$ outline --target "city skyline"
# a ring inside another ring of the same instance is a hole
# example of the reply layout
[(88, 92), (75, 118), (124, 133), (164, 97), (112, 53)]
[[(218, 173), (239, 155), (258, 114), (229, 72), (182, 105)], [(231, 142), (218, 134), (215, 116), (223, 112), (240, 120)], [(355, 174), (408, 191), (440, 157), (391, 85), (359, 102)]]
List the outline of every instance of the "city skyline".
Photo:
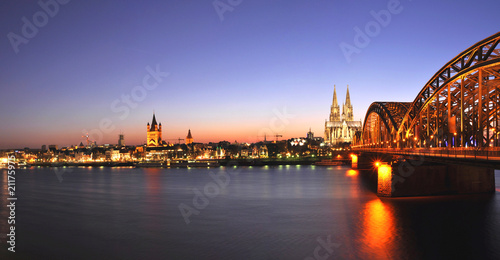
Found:
[[(316, 136), (323, 136), (324, 123), (329, 114), (334, 84), (338, 95), (343, 98), (348, 84), (354, 109), (354, 120), (363, 120), (368, 106), (375, 101), (411, 101), (436, 71), (457, 54), (478, 41), (497, 32), (498, 19), (493, 8), (483, 9), (480, 2), (472, 5), (466, 3), (419, 1), (389, 1), (353, 3), (292, 1), (275, 3), (242, 1), (223, 13), (210, 2), (195, 4), (180, 2), (121, 3), (67, 2), (44, 1), (58, 4), (44, 7), (36, 3), (3, 3), (0, 31), (4, 36), (0, 44), (1, 87), (4, 93), (0, 98), (0, 149), (29, 147), (38, 148), (43, 144), (74, 145), (84, 140), (81, 136), (96, 129), (106, 133), (98, 143), (117, 143), (119, 133), (124, 132), (126, 144), (137, 145), (145, 142), (144, 127), (154, 111), (162, 124), (164, 139), (184, 138), (190, 128), (195, 142), (226, 141), (251, 142), (264, 139), (261, 135), (283, 112), (291, 115), (276, 132), (286, 138), (304, 136), (310, 126)], [(39, 24), (36, 35), (17, 45), (12, 42), (24, 36), (23, 29), (26, 23)], [(367, 35), (368, 42), (356, 45), (357, 34), (377, 23), (380, 30)], [(41, 12), (46, 12), (46, 24), (32, 20)], [(457, 20), (455, 14), (467, 11), (469, 19)], [(346, 55), (346, 46), (354, 46), (357, 51)], [(459, 37), (464, 28), (472, 28), (466, 37)], [(441, 27), (447, 30), (429, 30), (428, 27)], [(102, 131), (102, 124), (113, 131)], [(140, 20), (129, 19), (140, 14)]]

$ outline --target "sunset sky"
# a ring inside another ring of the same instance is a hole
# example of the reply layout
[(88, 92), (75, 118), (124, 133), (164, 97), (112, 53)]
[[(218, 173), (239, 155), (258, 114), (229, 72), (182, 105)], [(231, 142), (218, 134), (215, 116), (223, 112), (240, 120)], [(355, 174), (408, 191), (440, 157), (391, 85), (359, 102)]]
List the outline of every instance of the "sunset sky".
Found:
[[(126, 145), (144, 144), (146, 137), (146, 123), (151, 121), (154, 110), (163, 127), (163, 138), (170, 142), (179, 137), (184, 139), (190, 129), (196, 142), (222, 141), (253, 142), (263, 138), (262, 133), (279, 133), (285, 138), (305, 136), (310, 126), (316, 136), (322, 136), (332, 101), (333, 86), (337, 86), (338, 102), (343, 104), (348, 84), (356, 120), (364, 119), (367, 108), (374, 101), (411, 101), (435, 72), (456, 55), (477, 42), (500, 31), (500, 1), (440, 1), (420, 0), (384, 1), (292, 0), (270, 1), (254, 0), (188, 1), (184, 0), (152, 1), (70, 1), (40, 0), (50, 5), (43, 7), (35, 1), (4, 1), (0, 3), (0, 89), (0, 149), (29, 147), (38, 149), (43, 144), (74, 145), (84, 141), (83, 133), (89, 131), (98, 143), (117, 143), (119, 133), (124, 132)], [(347, 44), (355, 47), (356, 27), (363, 31), (368, 27), (368, 40), (346, 59), (341, 47)], [(385, 17), (375, 15), (390, 13), (390, 21)], [(148, 89), (145, 83), (158, 86)], [(160, 72), (151, 77), (151, 70)]]

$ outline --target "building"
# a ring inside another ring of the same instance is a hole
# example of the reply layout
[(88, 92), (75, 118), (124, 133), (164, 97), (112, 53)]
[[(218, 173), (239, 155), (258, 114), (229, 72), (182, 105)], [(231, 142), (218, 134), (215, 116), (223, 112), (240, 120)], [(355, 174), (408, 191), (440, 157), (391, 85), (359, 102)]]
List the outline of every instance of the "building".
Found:
[(192, 143), (193, 143), (194, 140), (191, 134), (190, 129), (188, 131), (188, 135), (186, 137), (186, 145), (188, 145)]
[(308, 133), (306, 134), (306, 138), (310, 140), (314, 140), (314, 134), (311, 130), (311, 128), (310, 128)]
[(153, 113), (153, 118), (151, 124), (147, 123), (147, 146), (150, 147), (157, 147), (163, 145), (162, 136), (162, 125), (157, 123), (155, 116), (155, 113)]
[(349, 88), (347, 87), (346, 99), (344, 104), (342, 106), (342, 114), (340, 114), (340, 107), (337, 101), (336, 88), (334, 85), (333, 101), (331, 108), (329, 120), (325, 120), (325, 142), (334, 145), (346, 143), (351, 143), (356, 132), (362, 130), (362, 121), (353, 121), (353, 107), (350, 100)]
[(124, 135), (122, 134), (119, 135), (118, 146), (121, 147), (125, 146), (124, 137)]
[(57, 151), (58, 150), (58, 146), (56, 145), (49, 145), (49, 150), (53, 152)]
[(105, 151), (105, 159), (108, 161), (118, 161), (120, 158), (120, 151), (118, 150), (110, 149)]
[(311, 128), (310, 128), (306, 135), (306, 136), (305, 140), (306, 139), (310, 142), (316, 142), (323, 143), (324, 140), (323, 137), (314, 137), (314, 132), (311, 131)]

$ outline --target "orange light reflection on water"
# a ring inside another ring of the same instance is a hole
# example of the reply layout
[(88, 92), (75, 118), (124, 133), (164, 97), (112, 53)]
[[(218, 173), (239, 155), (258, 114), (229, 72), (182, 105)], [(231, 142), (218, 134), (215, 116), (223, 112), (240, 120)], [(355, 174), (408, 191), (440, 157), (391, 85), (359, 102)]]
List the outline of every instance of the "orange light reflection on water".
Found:
[(348, 170), (346, 174), (346, 176), (353, 177), (353, 176), (357, 176), (359, 172), (356, 170), (354, 170), (350, 169), (352, 170)]
[(161, 169), (153, 168), (144, 168), (146, 181), (147, 189), (148, 194), (155, 197), (159, 197), (161, 192), (161, 182), (160, 178), (161, 174)]
[(371, 259), (386, 259), (391, 258), (389, 254), (392, 252), (395, 227), (395, 220), (393, 214), (388, 206), (383, 203), (380, 199), (374, 199), (366, 204), (362, 214), (363, 214), (363, 234), (362, 238), (363, 250), (367, 257)]

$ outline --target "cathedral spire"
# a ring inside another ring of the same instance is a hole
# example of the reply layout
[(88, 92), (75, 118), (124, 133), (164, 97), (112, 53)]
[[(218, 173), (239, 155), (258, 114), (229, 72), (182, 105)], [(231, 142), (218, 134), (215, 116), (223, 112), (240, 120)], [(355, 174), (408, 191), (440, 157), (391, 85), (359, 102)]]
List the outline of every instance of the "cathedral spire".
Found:
[(348, 85), (347, 86), (346, 99), (344, 105), (343, 103), (342, 115), (343, 119), (347, 121), (353, 121), (353, 108), (350, 99), (350, 97)]
[(194, 140), (191, 133), (190, 128), (188, 131), (188, 135), (186, 137), (186, 143), (187, 145), (192, 144)]
[(347, 85), (347, 89), (346, 98), (345, 105), (350, 106), (351, 106), (350, 96), (349, 91), (349, 85)]
[(332, 103), (330, 115), (330, 121), (340, 121), (340, 108), (338, 104), (336, 92), (336, 86), (334, 85), (333, 101)]
[(336, 87), (334, 84), (334, 88), (333, 99), (332, 106), (336, 106), (334, 107), (338, 106), (337, 97), (336, 91)]
[(153, 117), (150, 129), (153, 129), (151, 130), (155, 131), (158, 129), (154, 128), (158, 126), (156, 125), (158, 125), (155, 117), (155, 113), (153, 111)]

